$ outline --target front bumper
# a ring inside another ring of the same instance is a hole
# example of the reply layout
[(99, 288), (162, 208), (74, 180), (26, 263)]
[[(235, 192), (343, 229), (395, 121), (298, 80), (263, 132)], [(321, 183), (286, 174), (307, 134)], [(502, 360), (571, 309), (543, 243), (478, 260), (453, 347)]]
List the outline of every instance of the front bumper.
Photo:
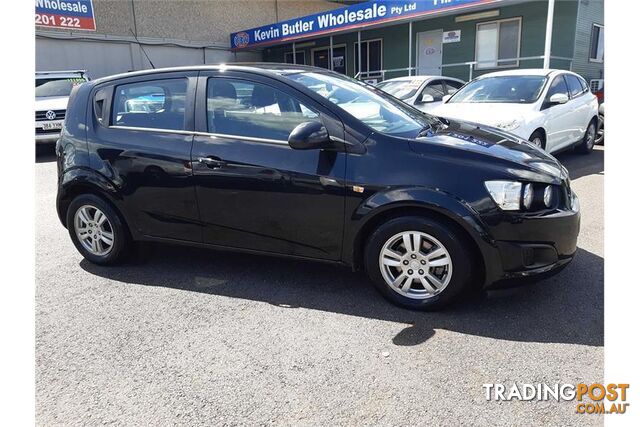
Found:
[(36, 144), (55, 144), (56, 142), (60, 137), (61, 133), (60, 132), (57, 132), (53, 133), (35, 134), (35, 140)]
[(491, 233), (494, 238), (494, 252), (492, 256), (502, 267), (498, 269), (493, 269), (492, 276), (488, 277), (485, 285), (485, 289), (492, 289), (512, 286), (541, 280), (560, 272), (573, 258), (577, 249), (577, 242), (580, 226), (580, 209), (579, 202), (575, 194), (571, 192), (571, 208), (564, 210), (556, 210), (540, 215), (516, 215), (494, 224), (491, 228)]

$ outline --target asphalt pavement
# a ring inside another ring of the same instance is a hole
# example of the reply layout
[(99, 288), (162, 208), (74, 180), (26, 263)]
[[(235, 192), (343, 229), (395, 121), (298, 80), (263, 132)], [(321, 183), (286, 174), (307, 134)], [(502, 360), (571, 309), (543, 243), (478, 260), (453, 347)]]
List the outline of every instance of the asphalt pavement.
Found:
[(116, 268), (97, 267), (82, 259), (55, 213), (56, 171), (53, 155), (40, 149), (36, 166), (36, 416), (37, 425), (237, 425), (539, 425), (602, 425), (603, 416), (575, 414), (575, 402), (486, 402), (482, 383), (587, 383), (604, 381), (603, 219), (604, 149), (598, 146), (590, 156), (563, 153), (557, 157), (568, 168), (583, 211), (577, 258), (561, 274), (534, 285), (491, 293), (486, 298), (466, 301), (445, 311), (430, 313), (411, 312), (389, 304), (372, 287), (363, 274), (329, 265), (267, 257), (187, 248), (144, 245), (132, 263)]

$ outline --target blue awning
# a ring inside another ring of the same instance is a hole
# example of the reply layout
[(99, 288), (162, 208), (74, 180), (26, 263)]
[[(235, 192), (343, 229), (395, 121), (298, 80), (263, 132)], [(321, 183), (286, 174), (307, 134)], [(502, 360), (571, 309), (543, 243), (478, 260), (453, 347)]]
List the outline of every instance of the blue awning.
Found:
[(411, 20), (419, 17), (440, 14), (450, 11), (468, 8), (479, 5), (501, 2), (503, 0), (420, 0), (416, 1), (396, 0), (377, 0), (319, 13), (233, 33), (230, 36), (231, 49), (236, 50), (265, 46), (287, 42), (292, 42), (312, 37), (327, 35), (352, 29), (362, 29), (387, 23)]

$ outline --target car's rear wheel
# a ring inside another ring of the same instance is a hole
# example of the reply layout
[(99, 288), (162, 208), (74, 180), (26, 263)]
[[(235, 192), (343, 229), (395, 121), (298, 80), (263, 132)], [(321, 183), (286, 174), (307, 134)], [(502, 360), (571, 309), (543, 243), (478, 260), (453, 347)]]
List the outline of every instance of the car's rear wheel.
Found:
[(464, 239), (449, 225), (436, 220), (420, 217), (402, 217), (391, 220), (380, 227), (370, 237), (365, 252), (365, 261), (367, 273), (381, 293), (394, 304), (413, 309), (427, 310), (439, 308), (451, 302), (466, 289), (470, 281), (475, 260)]
[(595, 143), (597, 145), (604, 145), (604, 116), (600, 116), (599, 119), (599, 124), (596, 138)]
[(76, 197), (69, 205), (66, 219), (68, 232), (74, 244), (83, 257), (94, 263), (104, 265), (111, 265), (122, 261), (126, 255), (130, 239), (126, 228), (112, 206), (99, 197), (92, 194), (84, 194)]
[(592, 120), (589, 124), (582, 141), (576, 148), (577, 152), (584, 154), (588, 154), (592, 151), (595, 144), (596, 138), (596, 123)]

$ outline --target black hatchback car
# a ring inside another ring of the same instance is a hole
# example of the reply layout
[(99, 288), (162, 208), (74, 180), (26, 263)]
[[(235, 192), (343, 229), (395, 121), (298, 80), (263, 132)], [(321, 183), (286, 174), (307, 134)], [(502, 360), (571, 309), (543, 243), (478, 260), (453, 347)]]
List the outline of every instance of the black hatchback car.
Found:
[(107, 265), (122, 261), (134, 241), (169, 242), (326, 261), (365, 270), (378, 289), (390, 300), (406, 307), (424, 309), (439, 307), (451, 301), (467, 289), (488, 289), (557, 272), (574, 257), (580, 219), (578, 200), (570, 188), (567, 172), (553, 157), (510, 134), (474, 123), (450, 121), (429, 116), (362, 82), (323, 69), (281, 64), (245, 64), (151, 70), (98, 79), (79, 86), (72, 94), (57, 151), (58, 161), (57, 213), (78, 250), (88, 261)]

